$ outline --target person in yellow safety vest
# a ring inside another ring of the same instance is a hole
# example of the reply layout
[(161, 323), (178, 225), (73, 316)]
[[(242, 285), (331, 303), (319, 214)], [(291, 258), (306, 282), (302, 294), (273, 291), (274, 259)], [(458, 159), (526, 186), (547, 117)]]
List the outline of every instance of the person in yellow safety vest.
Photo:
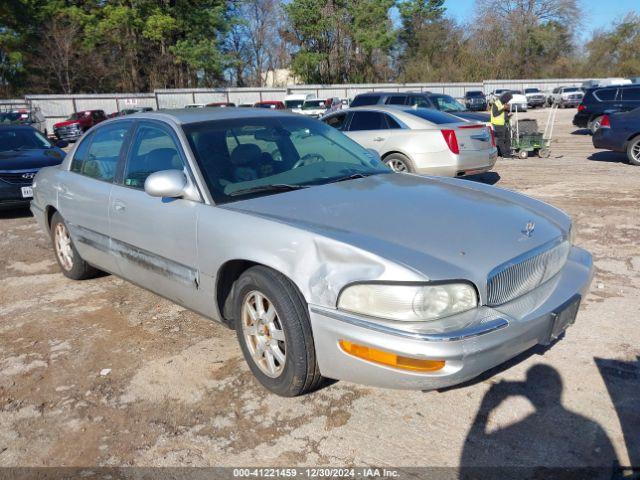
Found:
[(503, 158), (511, 156), (511, 152), (510, 129), (509, 125), (510, 107), (509, 103), (513, 97), (510, 92), (506, 92), (498, 99), (496, 99), (491, 107), (490, 113), (491, 123), (494, 130), (499, 154)]

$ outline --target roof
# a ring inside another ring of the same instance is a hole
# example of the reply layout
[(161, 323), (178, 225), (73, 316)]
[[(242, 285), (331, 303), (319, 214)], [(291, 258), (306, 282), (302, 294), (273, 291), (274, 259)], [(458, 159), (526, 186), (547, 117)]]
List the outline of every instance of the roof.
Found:
[[(299, 116), (285, 111), (279, 111), (271, 109), (257, 108), (238, 108), (230, 107), (228, 108), (202, 108), (162, 110), (150, 112), (143, 112), (127, 116), (126, 119), (139, 118), (166, 120), (173, 121), (174, 123), (183, 124), (197, 123), (206, 121), (225, 120), (244, 118), (269, 117), (274, 115), (283, 116), (294, 116), (299, 119)], [(119, 118), (122, 119), (126, 117)], [(110, 121), (115, 121), (116, 119)]]

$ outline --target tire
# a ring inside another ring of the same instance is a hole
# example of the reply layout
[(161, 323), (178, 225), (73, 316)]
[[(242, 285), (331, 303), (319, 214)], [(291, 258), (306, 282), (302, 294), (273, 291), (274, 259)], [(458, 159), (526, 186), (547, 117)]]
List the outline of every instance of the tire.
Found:
[(640, 166), (640, 135), (637, 135), (628, 142), (626, 151), (628, 160), (631, 165)]
[(527, 159), (528, 157), (528, 152), (525, 150), (520, 150), (518, 153), (518, 158), (523, 159)]
[(549, 148), (540, 148), (537, 153), (539, 158), (549, 158), (551, 153)]
[(71, 238), (67, 227), (62, 216), (57, 212), (52, 216), (50, 233), (56, 259), (63, 274), (67, 277), (74, 280), (82, 280), (95, 277), (100, 271), (96, 269), (83, 260), (76, 249)]
[(401, 173), (416, 173), (416, 168), (411, 159), (404, 155), (399, 153), (392, 153), (383, 158), (384, 163), (388, 165), (394, 172)]
[(591, 134), (594, 135), (596, 131), (600, 128), (600, 124), (602, 120), (603, 116), (599, 116), (591, 120), (588, 124), (588, 128)]
[(234, 290), (233, 312), (236, 332), (244, 357), (256, 379), (267, 389), (280, 396), (289, 397), (301, 395), (317, 389), (321, 384), (323, 379), (319, 371), (307, 305), (300, 292), (287, 278), (275, 271), (263, 266), (255, 266), (244, 272), (237, 281)]

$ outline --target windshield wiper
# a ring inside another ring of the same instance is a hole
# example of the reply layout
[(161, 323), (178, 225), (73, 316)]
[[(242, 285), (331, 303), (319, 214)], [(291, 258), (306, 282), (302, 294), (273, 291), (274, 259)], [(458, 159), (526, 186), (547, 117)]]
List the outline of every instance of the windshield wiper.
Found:
[(364, 178), (373, 175), (377, 173), (381, 173), (383, 172), (369, 173), (364, 173), (358, 172), (346, 176), (334, 178), (335, 179), (330, 179), (328, 183), (334, 183), (351, 180), (353, 179)]
[(296, 190), (309, 187), (305, 185), (283, 184), (271, 184), (269, 185), (262, 185), (238, 190), (230, 193), (229, 196), (235, 196), (255, 193), (266, 192), (272, 192), (289, 191)]

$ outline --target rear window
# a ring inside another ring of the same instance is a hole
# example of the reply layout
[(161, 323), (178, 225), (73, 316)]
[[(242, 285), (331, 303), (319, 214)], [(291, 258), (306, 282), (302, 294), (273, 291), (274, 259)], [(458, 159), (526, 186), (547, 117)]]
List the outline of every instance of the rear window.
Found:
[(624, 101), (639, 101), (640, 99), (640, 87), (636, 88), (633, 88), (621, 89), (622, 99)]
[(435, 124), (444, 124), (462, 122), (465, 121), (459, 117), (440, 111), (432, 109), (420, 108), (413, 108), (409, 109), (404, 109), (405, 112)]
[(594, 95), (598, 100), (603, 101), (612, 101), (614, 100), (616, 95), (617, 89), (599, 89), (594, 92)]
[(380, 96), (378, 95), (358, 95), (350, 104), (351, 107), (366, 106), (374, 105), (378, 103)]

